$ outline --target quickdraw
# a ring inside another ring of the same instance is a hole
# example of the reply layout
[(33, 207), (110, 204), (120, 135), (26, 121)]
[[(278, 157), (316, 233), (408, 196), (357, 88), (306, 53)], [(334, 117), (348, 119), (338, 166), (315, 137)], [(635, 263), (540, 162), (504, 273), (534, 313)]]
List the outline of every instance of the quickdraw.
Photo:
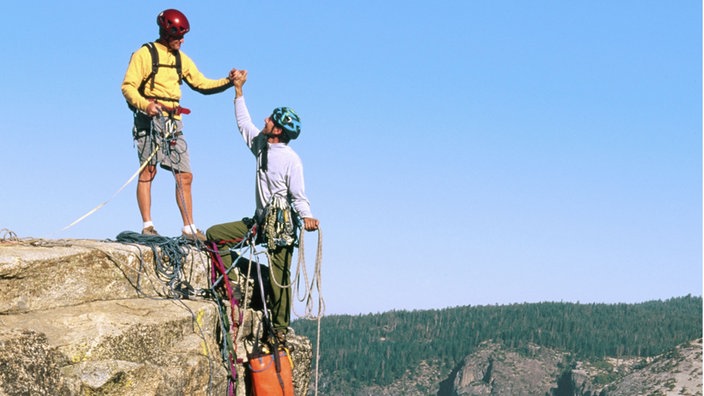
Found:
[(274, 195), (269, 205), (267, 206), (264, 218), (264, 228), (267, 247), (271, 249), (281, 246), (289, 246), (294, 245), (297, 240), (296, 235), (296, 230), (299, 224), (298, 216), (293, 212), (287, 199), (278, 195)]

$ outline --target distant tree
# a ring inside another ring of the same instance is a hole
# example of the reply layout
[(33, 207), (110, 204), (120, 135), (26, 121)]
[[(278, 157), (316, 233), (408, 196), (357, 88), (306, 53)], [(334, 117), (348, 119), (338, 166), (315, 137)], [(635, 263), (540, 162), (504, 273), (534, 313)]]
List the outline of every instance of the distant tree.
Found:
[[(571, 352), (576, 358), (598, 360), (610, 356), (650, 357), (662, 353), (684, 342), (702, 337), (702, 297), (685, 296), (661, 301), (653, 301), (636, 304), (582, 304), (549, 302), (486, 306), (469, 306), (420, 311), (401, 311), (364, 315), (335, 315), (321, 318), (320, 336), (321, 356), (320, 365), (321, 377), (333, 378), (322, 395), (351, 394), (360, 387), (389, 384), (402, 377), (406, 371), (415, 370), (422, 361), (439, 361), (447, 374), (483, 342), (489, 340), (516, 348), (521, 353), (530, 353), (529, 343)], [(317, 323), (306, 320), (295, 320), (292, 325), (296, 332), (314, 340), (317, 335)], [(564, 382), (554, 390), (571, 396), (569, 378), (560, 378)]]

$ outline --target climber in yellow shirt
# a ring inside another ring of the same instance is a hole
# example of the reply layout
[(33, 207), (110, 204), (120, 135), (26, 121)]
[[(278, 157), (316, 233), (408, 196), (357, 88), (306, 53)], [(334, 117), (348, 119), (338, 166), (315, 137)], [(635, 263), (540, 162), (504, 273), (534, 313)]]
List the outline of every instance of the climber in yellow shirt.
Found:
[[(183, 134), (182, 115), (190, 113), (188, 109), (180, 106), (181, 92), (181, 83), (185, 82), (191, 89), (203, 94), (213, 94), (225, 91), (233, 85), (229, 77), (214, 80), (204, 76), (188, 56), (180, 51), (185, 35), (191, 28), (185, 15), (176, 9), (166, 9), (158, 15), (159, 37), (155, 42), (145, 44), (132, 54), (121, 88), (129, 107), (134, 113), (133, 137), (137, 146), (140, 165), (150, 160), (140, 173), (137, 189), (137, 200), (143, 222), (142, 235), (158, 235), (151, 217), (151, 184), (157, 172), (157, 162), (163, 168), (174, 172), (176, 180), (176, 199), (183, 221), (182, 235), (191, 240), (205, 240), (203, 233), (197, 229), (193, 217), (191, 185), (193, 178), (185, 139)], [(168, 144), (164, 144), (164, 137), (168, 137)]]

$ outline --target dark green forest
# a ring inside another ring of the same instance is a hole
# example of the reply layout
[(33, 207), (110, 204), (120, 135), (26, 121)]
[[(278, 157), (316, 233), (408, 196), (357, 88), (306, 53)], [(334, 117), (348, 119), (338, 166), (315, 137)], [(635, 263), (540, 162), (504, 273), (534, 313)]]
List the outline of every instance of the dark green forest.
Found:
[[(320, 376), (335, 379), (354, 386), (387, 385), (399, 378), (408, 370), (413, 370), (423, 361), (437, 361), (448, 373), (483, 341), (492, 340), (519, 351), (530, 343), (566, 351), (583, 360), (597, 360), (607, 357), (648, 357), (662, 353), (684, 342), (702, 337), (702, 297), (689, 296), (632, 304), (590, 304), (551, 302), (485, 306), (465, 306), (434, 310), (400, 311), (361, 315), (335, 315), (322, 317), (320, 327)], [(296, 320), (292, 325), (297, 334), (309, 337), (315, 346), (318, 328), (316, 321)]]

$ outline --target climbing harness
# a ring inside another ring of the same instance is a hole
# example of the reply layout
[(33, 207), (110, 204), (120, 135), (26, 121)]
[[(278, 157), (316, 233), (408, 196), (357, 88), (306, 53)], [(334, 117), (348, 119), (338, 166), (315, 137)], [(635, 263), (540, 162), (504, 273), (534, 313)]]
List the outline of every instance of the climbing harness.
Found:
[[(179, 138), (183, 133), (180, 128), (180, 121), (176, 120), (171, 114), (168, 116), (161, 115), (153, 118), (150, 122), (148, 130), (135, 127), (133, 130), (135, 140), (145, 137), (148, 137), (145, 143), (151, 143), (151, 150), (161, 151), (164, 158), (168, 159), (168, 167), (173, 171), (176, 166), (181, 160), (181, 156), (187, 151), (187, 147), (179, 148), (177, 144)], [(162, 159), (162, 165), (166, 160)]]

